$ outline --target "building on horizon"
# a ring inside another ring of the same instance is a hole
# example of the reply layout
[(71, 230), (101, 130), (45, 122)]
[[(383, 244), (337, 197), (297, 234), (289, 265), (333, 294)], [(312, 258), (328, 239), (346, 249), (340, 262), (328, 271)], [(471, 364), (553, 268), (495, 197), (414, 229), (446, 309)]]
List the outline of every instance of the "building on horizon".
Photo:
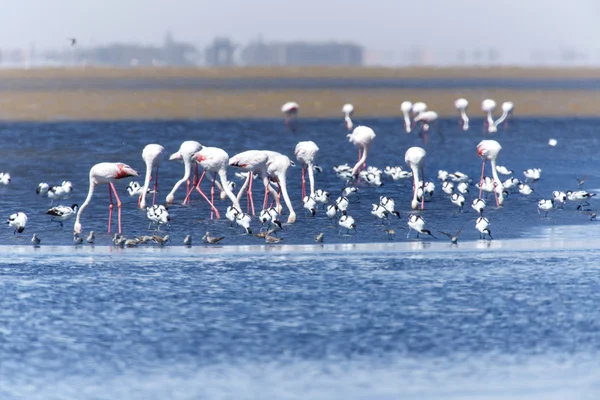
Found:
[(257, 41), (251, 43), (242, 49), (240, 55), (240, 61), (242, 65), (249, 66), (363, 66), (364, 47), (351, 43), (325, 42), (322, 43), (306, 42), (276, 42), (266, 43), (262, 41)]

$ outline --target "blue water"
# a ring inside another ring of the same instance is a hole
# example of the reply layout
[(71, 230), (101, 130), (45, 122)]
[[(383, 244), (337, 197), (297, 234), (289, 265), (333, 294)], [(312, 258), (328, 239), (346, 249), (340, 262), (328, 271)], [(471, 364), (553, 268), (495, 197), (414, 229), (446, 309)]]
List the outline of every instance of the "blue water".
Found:
[(6, 79), (0, 82), (0, 92), (21, 91), (70, 90), (208, 90), (212, 89), (223, 90), (268, 90), (272, 91), (296, 89), (403, 89), (436, 90), (477, 89), (545, 90), (600, 90), (600, 79), (561, 79), (473, 78), (357, 78), (241, 78), (223, 79), (201, 78), (146, 78), (124, 79), (96, 78), (73, 78), (64, 79), (24, 79), (20, 78)]
[[(340, 237), (325, 216), (309, 217), (299, 207), (299, 168), (289, 170), (291, 193), (300, 218), (282, 231), (285, 245), (268, 245), (223, 221), (209, 221), (209, 208), (195, 196), (192, 207), (170, 206), (172, 243), (163, 248), (153, 245), (132, 249), (110, 247), (109, 235), (99, 235), (96, 246), (72, 246), (72, 222), (60, 230), (44, 213), (49, 201), (34, 194), (38, 182), (73, 181), (74, 193), (65, 203), (82, 202), (87, 193), (87, 176), (90, 166), (100, 161), (123, 161), (142, 171), (141, 149), (154, 141), (174, 153), (184, 139), (224, 148), (231, 154), (256, 147), (276, 150), (292, 156), (297, 140), (313, 140), (321, 147), (317, 161), (325, 171), (316, 175), (317, 187), (335, 192), (343, 184), (330, 169), (333, 164), (355, 161), (356, 154), (338, 120), (303, 120), (297, 133), (285, 132), (280, 120), (249, 120), (241, 121), (195, 121), (27, 124), (2, 123), (3, 140), (1, 170), (11, 172), (12, 184), (0, 188), (4, 216), (21, 209), (30, 217), (24, 234), (17, 238), (7, 226), (0, 240), (0, 399), (265, 399), (383, 399), (484, 398), (595, 399), (599, 396), (600, 288), (598, 227), (571, 204), (545, 218), (538, 218), (535, 198), (509, 195), (503, 208), (488, 210), (495, 241), (478, 241), (472, 211), (454, 215), (451, 203), (438, 192), (422, 213), (431, 231), (464, 229), (458, 247), (441, 240), (405, 240), (402, 229), (391, 243), (369, 213), (371, 203), (383, 194), (395, 197), (403, 218), (392, 222), (393, 227), (405, 226), (411, 187), (388, 182), (381, 188), (361, 187), (360, 201), (348, 209), (358, 222), (357, 234)], [(542, 167), (542, 179), (533, 186), (540, 196), (578, 186), (574, 177), (588, 174), (586, 189), (598, 188), (596, 119), (518, 119), (509, 129), (493, 136), (504, 146), (498, 162), (514, 170), (519, 178), (524, 168)], [(474, 148), (484, 136), (476, 119), (468, 133), (458, 130), (453, 120), (442, 121), (446, 141), (432, 133), (428, 146), (426, 173), (434, 178), (439, 168), (458, 169), (475, 178), (482, 167)], [(362, 120), (377, 132), (368, 164), (379, 166), (403, 164), (405, 150), (421, 140), (402, 132), (400, 121), (389, 119)], [(82, 218), (84, 232), (105, 230), (108, 200), (103, 186)], [(123, 195), (124, 235), (148, 233), (145, 213), (136, 210), (136, 199)], [(164, 162), (159, 176), (161, 200), (183, 172), (181, 164)], [(203, 247), (199, 239), (206, 230), (226, 236), (223, 247)], [(308, 246), (317, 232), (325, 232), (325, 246)], [(42, 239), (42, 247), (32, 248), (27, 241), (34, 230)], [(196, 243), (191, 249), (179, 245), (187, 232), (193, 235)], [(556, 149), (546, 146), (550, 136), (559, 140)], [(183, 189), (175, 198), (183, 200)], [(126, 183), (116, 185), (123, 192)]]

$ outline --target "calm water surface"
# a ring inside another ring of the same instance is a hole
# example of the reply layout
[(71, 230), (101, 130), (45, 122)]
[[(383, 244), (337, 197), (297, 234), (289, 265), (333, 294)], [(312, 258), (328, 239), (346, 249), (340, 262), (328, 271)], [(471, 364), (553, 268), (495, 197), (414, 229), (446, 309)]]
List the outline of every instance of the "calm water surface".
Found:
[[(402, 233), (391, 244), (368, 211), (381, 194), (394, 196), (403, 217), (391, 224), (404, 227), (412, 187), (388, 182), (381, 188), (361, 187), (360, 201), (348, 211), (358, 220), (357, 234), (340, 237), (325, 216), (309, 217), (299, 207), (299, 167), (287, 173), (299, 219), (282, 233), (289, 250), (259, 247), (264, 243), (225, 222), (209, 220), (209, 209), (195, 197), (192, 207), (171, 206), (173, 244), (166, 248), (115, 249), (109, 246), (109, 235), (100, 235), (96, 248), (72, 246), (72, 224), (61, 230), (44, 214), (49, 201), (34, 194), (38, 182), (72, 180), (75, 190), (67, 203), (82, 203), (87, 193), (87, 176), (90, 166), (100, 161), (123, 161), (143, 172), (141, 150), (146, 143), (161, 143), (170, 155), (184, 139), (225, 148), (231, 154), (248, 149), (272, 149), (291, 155), (298, 140), (314, 140), (321, 148), (317, 161), (325, 171), (316, 175), (317, 187), (337, 193), (343, 184), (331, 170), (331, 165), (355, 161), (356, 151), (348, 142), (339, 120), (303, 120), (297, 134), (284, 131), (281, 121), (196, 121), (26, 124), (0, 124), (4, 138), (0, 168), (13, 176), (11, 184), (0, 188), (4, 216), (21, 209), (30, 216), (23, 238), (15, 238), (8, 226), (0, 237), (0, 399), (112, 399), (281, 398), (285, 399), (506, 398), (597, 398), (600, 393), (598, 354), (600, 350), (598, 244), (592, 240), (599, 229), (571, 204), (545, 219), (537, 216), (536, 199), (578, 186), (574, 176), (588, 175), (586, 189), (598, 188), (596, 120), (519, 119), (509, 130), (493, 136), (504, 146), (499, 161), (521, 178), (523, 168), (542, 167), (542, 179), (533, 185), (539, 197), (509, 196), (503, 208), (488, 211), (496, 242), (477, 241), (473, 213), (454, 214), (450, 202), (439, 191), (423, 213), (431, 231), (463, 229), (463, 244), (454, 248), (442, 241), (405, 239)], [(454, 121), (443, 121), (445, 143), (433, 133), (429, 145), (426, 171), (433, 179), (439, 168), (462, 171), (476, 178), (481, 166), (474, 147), (484, 136), (477, 120), (468, 134), (458, 130)], [(368, 163), (379, 166), (403, 164), (405, 149), (420, 142), (416, 136), (404, 134), (397, 119), (362, 120), (378, 133)], [(102, 186), (82, 218), (84, 230), (105, 230), (107, 211), (106, 188)], [(122, 195), (125, 235), (148, 233), (145, 214), (136, 210), (136, 199)], [(180, 164), (164, 162), (160, 172), (161, 200), (183, 172)], [(226, 236), (223, 248), (206, 249), (198, 244), (205, 230)], [(293, 245), (312, 243), (313, 234), (326, 232), (326, 247), (302, 248)], [(188, 249), (178, 246), (186, 233), (192, 233), (198, 245)], [(35, 231), (43, 238), (39, 249), (28, 246), (29, 235)], [(559, 140), (556, 149), (546, 146), (550, 136)], [(126, 182), (116, 186), (124, 192)]]

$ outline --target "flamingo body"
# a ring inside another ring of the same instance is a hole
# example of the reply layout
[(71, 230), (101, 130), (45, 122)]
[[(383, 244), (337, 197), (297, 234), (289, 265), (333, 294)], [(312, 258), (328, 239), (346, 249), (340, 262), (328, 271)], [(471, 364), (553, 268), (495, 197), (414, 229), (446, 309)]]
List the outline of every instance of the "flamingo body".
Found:
[(158, 170), (161, 164), (163, 156), (164, 147), (158, 144), (148, 144), (143, 150), (142, 157), (146, 165), (146, 174), (143, 188), (140, 195), (139, 208), (144, 210), (146, 207), (146, 196), (153, 168), (156, 168), (156, 173), (154, 191), (153, 205), (154, 205), (157, 186)]

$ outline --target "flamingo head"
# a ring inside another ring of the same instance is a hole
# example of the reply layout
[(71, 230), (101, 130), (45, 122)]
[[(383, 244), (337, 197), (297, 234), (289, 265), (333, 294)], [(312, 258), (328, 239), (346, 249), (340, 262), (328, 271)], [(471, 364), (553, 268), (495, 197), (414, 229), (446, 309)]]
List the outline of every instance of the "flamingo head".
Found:
[(169, 158), (170, 161), (175, 160), (182, 160), (183, 158), (180, 152), (179, 151), (177, 152), (172, 154)]
[(412, 200), (411, 204), (411, 208), (414, 210), (417, 210), (418, 209), (420, 204), (418, 200)]
[(167, 197), (166, 200), (167, 205), (171, 205), (173, 203), (174, 199), (174, 195), (170, 193)]

